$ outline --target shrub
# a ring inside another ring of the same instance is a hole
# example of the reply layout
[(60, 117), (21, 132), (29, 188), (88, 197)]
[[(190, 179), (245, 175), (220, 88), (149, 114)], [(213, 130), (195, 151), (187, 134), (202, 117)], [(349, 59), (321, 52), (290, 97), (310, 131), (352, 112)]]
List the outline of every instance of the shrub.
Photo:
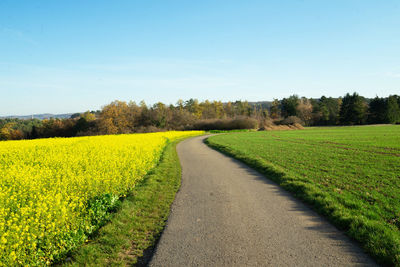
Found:
[(223, 130), (246, 129), (254, 129), (258, 128), (258, 121), (255, 119), (247, 117), (237, 117), (239, 118), (229, 119), (215, 119), (201, 120), (193, 124), (192, 129), (205, 130)]
[(292, 125), (299, 124), (304, 126), (305, 125), (304, 121), (303, 121), (299, 118), (296, 116), (290, 116), (288, 117), (283, 120), (279, 122), (279, 124), (284, 125)]

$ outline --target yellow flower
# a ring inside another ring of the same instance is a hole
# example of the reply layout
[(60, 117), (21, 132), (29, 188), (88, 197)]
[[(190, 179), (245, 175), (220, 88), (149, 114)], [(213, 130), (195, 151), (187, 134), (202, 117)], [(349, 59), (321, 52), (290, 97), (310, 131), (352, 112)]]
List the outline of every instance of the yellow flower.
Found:
[[(175, 132), (68, 138), (60, 138), (14, 141), (0, 142), (0, 203), (4, 203), (0, 209), (0, 262), (7, 265), (7, 261), (15, 261), (18, 257), (18, 265), (39, 265), (50, 264), (50, 259), (57, 255), (65, 252), (66, 244), (70, 240), (68, 234), (77, 233), (82, 230), (93, 231), (96, 226), (91, 224), (93, 217), (88, 211), (88, 203), (95, 198), (109, 194), (116, 197), (124, 197), (157, 163), (168, 140), (174, 140), (182, 137), (198, 135), (204, 133), (199, 131), (191, 132)], [(46, 255), (38, 257), (45, 251)]]
[(9, 258), (13, 260), (14, 261), (15, 261), (17, 257), (15, 252), (13, 251), (9, 254)]

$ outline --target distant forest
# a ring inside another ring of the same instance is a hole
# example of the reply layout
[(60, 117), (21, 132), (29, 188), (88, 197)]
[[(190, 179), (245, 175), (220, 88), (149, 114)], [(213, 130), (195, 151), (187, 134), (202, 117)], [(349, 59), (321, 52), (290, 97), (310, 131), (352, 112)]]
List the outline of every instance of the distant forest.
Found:
[(365, 98), (356, 93), (337, 98), (323, 96), (318, 99), (311, 99), (294, 95), (280, 100), (276, 99), (271, 102), (255, 102), (239, 101), (223, 103), (219, 101), (208, 101), (200, 102), (194, 98), (186, 101), (180, 100), (174, 105), (166, 105), (160, 102), (150, 106), (146, 105), (143, 101), (138, 104), (131, 102), (115, 101), (105, 106), (100, 110), (73, 114), (69, 119), (51, 118), (42, 120), (36, 119), (0, 119), (0, 140), (12, 140), (57, 137), (67, 137), (93, 135), (153, 132), (169, 130), (202, 130), (259, 129), (272, 129), (277, 125), (327, 126), (333, 125), (393, 124), (400, 123), (400, 96), (394, 95), (383, 98), (377, 97), (373, 99)]

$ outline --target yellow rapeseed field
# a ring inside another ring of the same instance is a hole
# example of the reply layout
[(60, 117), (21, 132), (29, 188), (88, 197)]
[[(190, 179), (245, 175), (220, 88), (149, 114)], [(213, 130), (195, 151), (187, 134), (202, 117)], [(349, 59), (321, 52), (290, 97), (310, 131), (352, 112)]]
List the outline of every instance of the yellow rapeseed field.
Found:
[(102, 224), (108, 213), (118, 202), (119, 198), (125, 196), (146, 173), (156, 165), (167, 142), (181, 137), (202, 134), (198, 130), (189, 132), (169, 132), (142, 134), (100, 136), (91, 137), (61, 138), (0, 142), (0, 265), (42, 265), (51, 263), (73, 248), (85, 241), (88, 235)]

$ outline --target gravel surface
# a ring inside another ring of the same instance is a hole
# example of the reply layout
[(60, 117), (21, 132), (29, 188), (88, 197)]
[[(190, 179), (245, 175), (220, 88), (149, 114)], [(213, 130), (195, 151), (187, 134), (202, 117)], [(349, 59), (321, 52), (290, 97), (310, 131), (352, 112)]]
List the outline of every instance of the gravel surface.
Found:
[(182, 166), (182, 184), (173, 205), (167, 224), (149, 266), (377, 266), (374, 262), (353, 242), (324, 219), (260, 174), (245, 165), (210, 148), (203, 143), (205, 136), (184, 140), (177, 147)]

